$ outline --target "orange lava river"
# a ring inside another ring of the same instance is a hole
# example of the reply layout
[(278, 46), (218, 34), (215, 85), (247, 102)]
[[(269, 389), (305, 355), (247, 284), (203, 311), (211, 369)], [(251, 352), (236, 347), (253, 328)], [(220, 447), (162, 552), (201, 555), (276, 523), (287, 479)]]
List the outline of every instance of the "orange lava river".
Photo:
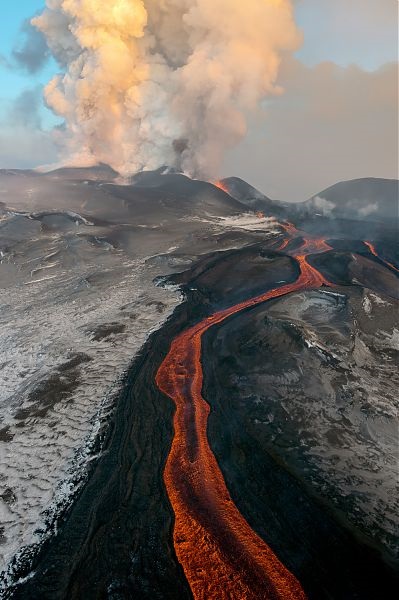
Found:
[(306, 253), (331, 249), (324, 241), (308, 240), (300, 250), (301, 255), (295, 257), (300, 267), (300, 275), (296, 281), (271, 290), (258, 296), (217, 312), (179, 334), (173, 341), (169, 351), (157, 373), (156, 382), (160, 390), (170, 397), (176, 405), (174, 420), (174, 437), (164, 472), (164, 481), (175, 516), (174, 533), (174, 545), (177, 556), (196, 600), (279, 600), (306, 599), (305, 594), (299, 582), (279, 560), (270, 548), (251, 528), (232, 501), (220, 469), (207, 439), (207, 424), (210, 407), (202, 395), (203, 375), (201, 360), (202, 336), (208, 329), (245, 309), (299, 290), (319, 288), (329, 284), (320, 273), (307, 262)]

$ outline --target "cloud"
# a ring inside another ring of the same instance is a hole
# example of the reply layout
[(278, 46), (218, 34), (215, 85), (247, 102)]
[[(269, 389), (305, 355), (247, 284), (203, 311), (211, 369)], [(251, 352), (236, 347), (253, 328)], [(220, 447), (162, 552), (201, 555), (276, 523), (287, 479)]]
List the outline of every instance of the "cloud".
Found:
[(190, 173), (205, 177), (216, 176), (225, 151), (240, 141), (247, 132), (247, 115), (255, 110), (263, 98), (280, 94), (280, 89), (275, 84), (282, 55), (296, 50), (301, 42), (301, 36), (296, 28), (291, 0), (252, 0), (246, 3), (239, 0), (111, 0), (47, 0), (47, 8), (31, 22), (45, 35), (53, 56), (65, 68), (65, 72), (54, 77), (46, 87), (45, 94), (48, 106), (66, 121), (65, 146), (65, 163), (78, 165), (99, 162), (108, 163), (123, 174), (159, 167), (165, 164), (180, 167)]
[(247, 138), (225, 161), (224, 175), (233, 174), (246, 178), (269, 196), (292, 201), (304, 200), (337, 181), (362, 177), (377, 177), (396, 178), (398, 154), (397, 143), (397, 64), (388, 64), (373, 72), (365, 71), (355, 65), (345, 68), (329, 63), (323, 63), (313, 67), (307, 67), (297, 60), (288, 58), (281, 67), (280, 82), (285, 89), (285, 94), (276, 102), (269, 102), (264, 113), (253, 120)]
[(3, 125), (0, 129), (0, 168), (33, 168), (45, 164), (50, 164), (54, 162), (57, 151), (51, 135), (47, 132), (30, 128), (19, 127), (15, 128), (8, 127)]
[(41, 116), (42, 100), (42, 86), (38, 85), (33, 88), (24, 90), (20, 95), (11, 102), (3, 103), (0, 108), (3, 115), (0, 121), (0, 168), (30, 168), (45, 164), (54, 162), (57, 153), (56, 140), (53, 132), (47, 131), (42, 128)]
[(46, 62), (49, 56), (49, 51), (44, 37), (42, 33), (32, 26), (30, 19), (25, 19), (22, 24), (17, 44), (12, 50), (10, 66), (15, 65), (26, 70), (30, 74), (34, 74), (42, 68)]
[(42, 86), (39, 85), (34, 88), (23, 90), (20, 94), (12, 103), (8, 108), (7, 112), (7, 118), (6, 122), (8, 126), (13, 125), (22, 128), (41, 129), (41, 123), (40, 110), (42, 106)]

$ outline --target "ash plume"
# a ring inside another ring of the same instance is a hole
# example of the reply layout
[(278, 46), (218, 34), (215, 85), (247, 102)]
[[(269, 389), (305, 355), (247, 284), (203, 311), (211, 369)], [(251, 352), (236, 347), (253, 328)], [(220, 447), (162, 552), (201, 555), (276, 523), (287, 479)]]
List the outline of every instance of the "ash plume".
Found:
[(65, 120), (66, 128), (63, 140), (65, 163), (77, 166), (107, 163), (124, 175), (165, 165), (176, 166), (193, 175), (216, 176), (225, 152), (245, 136), (247, 116), (259, 108), (261, 101), (269, 95), (282, 93), (276, 84), (281, 54), (295, 50), (300, 45), (301, 37), (295, 25), (291, 0), (153, 0), (47, 0), (47, 7), (42, 14), (32, 20), (32, 24), (45, 35), (49, 48), (63, 70), (46, 85), (45, 98), (48, 106)]

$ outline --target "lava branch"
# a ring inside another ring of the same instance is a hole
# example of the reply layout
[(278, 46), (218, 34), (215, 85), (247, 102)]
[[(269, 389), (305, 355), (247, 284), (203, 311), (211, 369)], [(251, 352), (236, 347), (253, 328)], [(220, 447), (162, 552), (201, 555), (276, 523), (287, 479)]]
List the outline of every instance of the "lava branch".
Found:
[(210, 407), (202, 395), (203, 375), (201, 360), (202, 336), (208, 329), (245, 309), (296, 291), (330, 285), (318, 271), (307, 262), (306, 253), (302, 253), (297, 258), (301, 272), (296, 282), (284, 285), (233, 306), (217, 312), (179, 334), (173, 341), (169, 351), (156, 374), (156, 382), (159, 389), (173, 400), (176, 406), (174, 421), (174, 436), (164, 471), (164, 481), (175, 516), (174, 533), (174, 544), (177, 557), (183, 568), (195, 600), (242, 600), (298, 600), (307, 598), (299, 582), (279, 560), (270, 548), (251, 528), (232, 501), (220, 469), (207, 439), (207, 424)]
[[(301, 245), (298, 251), (300, 250), (302, 254), (309, 254), (325, 252), (334, 249), (322, 238), (318, 238), (304, 237)], [(286, 222), (280, 224), (287, 235), (277, 249), (278, 252), (282, 252), (289, 244), (294, 238), (301, 235), (300, 231), (290, 222), (286, 221)]]
[(371, 242), (365, 241), (363, 242), (373, 256), (374, 256), (387, 266), (397, 272), (399, 272), (399, 270), (396, 266), (380, 257), (375, 247)]

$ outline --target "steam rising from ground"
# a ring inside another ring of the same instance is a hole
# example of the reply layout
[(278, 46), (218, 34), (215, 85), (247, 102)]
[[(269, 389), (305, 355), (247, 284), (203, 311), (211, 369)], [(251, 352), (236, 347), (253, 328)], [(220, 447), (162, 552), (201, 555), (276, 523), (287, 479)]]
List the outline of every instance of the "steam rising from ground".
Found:
[(64, 71), (52, 79), (46, 87), (45, 96), (48, 105), (65, 120), (66, 129), (58, 133), (66, 147), (66, 163), (78, 166), (105, 162), (125, 175), (144, 169), (152, 169), (166, 164), (176, 166), (190, 173), (205, 176), (216, 176), (225, 151), (245, 136), (247, 115), (258, 108), (263, 98), (281, 91), (276, 83), (281, 54), (296, 49), (301, 41), (294, 22), (291, 0), (154, 0), (47, 0), (47, 9), (31, 22), (45, 35), (50, 49)]

